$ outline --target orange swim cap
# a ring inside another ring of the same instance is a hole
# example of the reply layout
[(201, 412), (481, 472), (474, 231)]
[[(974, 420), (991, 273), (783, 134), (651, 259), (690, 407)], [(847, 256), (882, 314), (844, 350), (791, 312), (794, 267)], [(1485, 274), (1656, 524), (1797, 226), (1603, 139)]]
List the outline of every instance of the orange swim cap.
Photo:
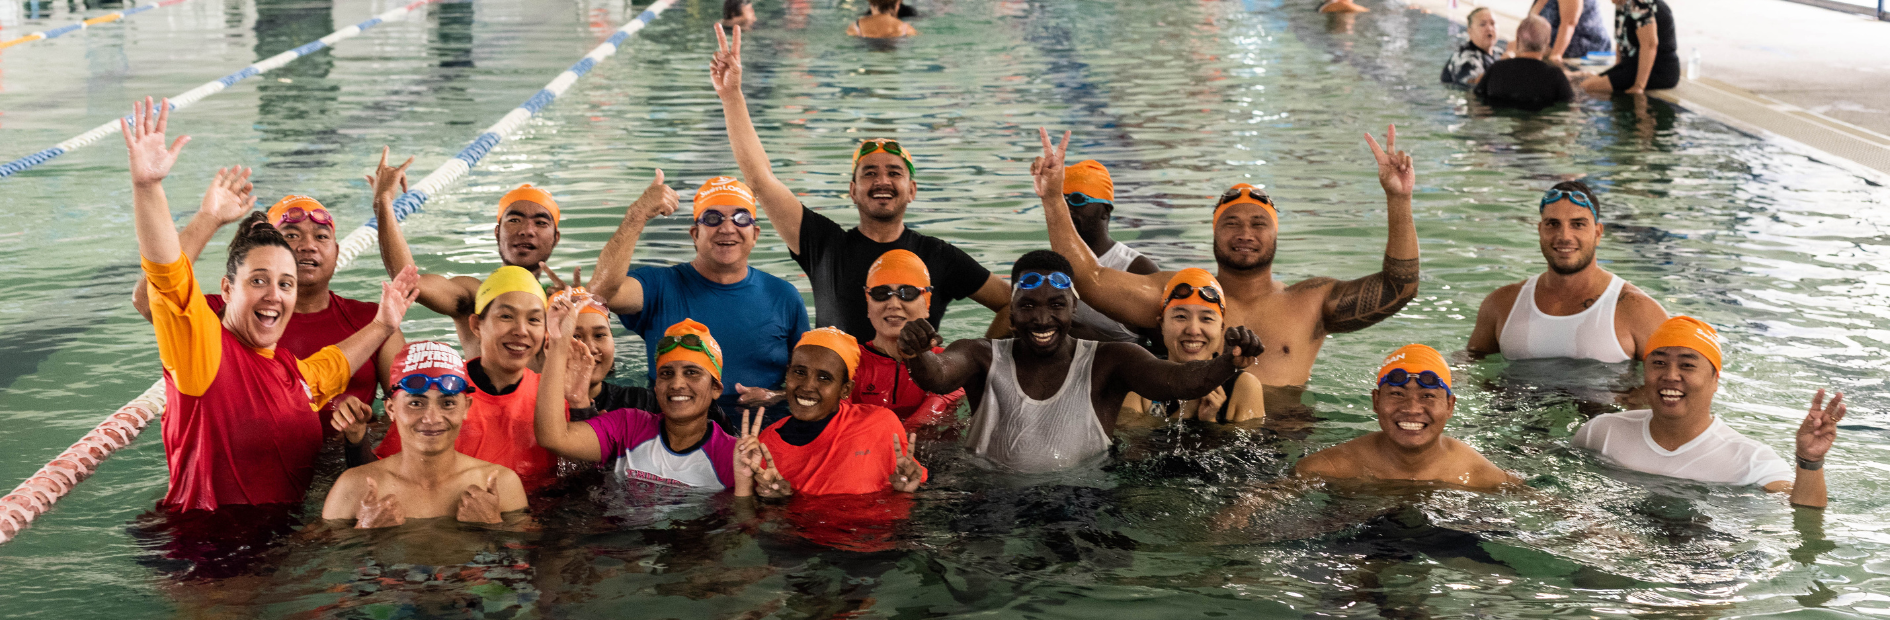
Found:
[(1444, 383), (1447, 390), (1452, 381), (1450, 369), (1447, 363), (1440, 353), (1432, 347), (1421, 344), (1409, 344), (1398, 349), (1385, 358), (1377, 374), (1378, 380), (1382, 380), (1393, 370), (1402, 369), (1411, 374), (1416, 374), (1426, 371), (1434, 372)]
[[(723, 357), (722, 350), (706, 326), (691, 319), (685, 319), (665, 329), (663, 341), (659, 341), (659, 351), (655, 362), (658, 368), (671, 361), (686, 361), (693, 362), (708, 370), (717, 381), (721, 381), (722, 369), (721, 361)], [(683, 339), (691, 335), (696, 336), (702, 345), (699, 349), (693, 347)]]
[[(603, 304), (594, 298), (576, 308), (579, 314), (596, 314), (608, 318), (609, 314)], [(585, 287), (579, 286), (574, 286), (559, 292), (551, 297), (549, 302), (554, 304), (561, 299), (582, 295), (591, 295)]]
[(739, 180), (731, 176), (718, 176), (708, 180), (698, 189), (693, 202), (693, 213), (699, 217), (704, 208), (714, 206), (729, 206), (747, 210), (751, 216), (755, 214), (756, 201), (752, 190)]
[[(1164, 286), (1162, 312), (1175, 305), (1198, 305), (1214, 309), (1218, 314), (1225, 315), (1225, 302), (1221, 296), (1224, 291), (1216, 279), (1205, 270), (1198, 268), (1187, 268), (1176, 273)], [(1193, 289), (1191, 293), (1180, 299), (1172, 298), (1176, 290), (1180, 285), (1187, 285)], [(1211, 287), (1212, 292), (1205, 295), (1214, 297), (1215, 301), (1207, 300), (1202, 290)]]
[[(909, 250), (895, 249), (884, 253), (873, 262), (867, 273), (865, 286), (868, 290), (883, 285), (893, 286), (908, 285), (924, 289), (931, 288), (929, 271), (921, 259)], [(931, 291), (927, 291), (921, 298), (929, 307)]]
[(840, 356), (846, 365), (849, 381), (859, 365), (861, 353), (858, 341), (852, 336), (836, 328), (830, 327), (823, 327), (806, 331), (795, 347), (814, 346), (828, 348)]
[(1664, 347), (1683, 347), (1692, 349), (1708, 359), (1717, 372), (1722, 368), (1722, 351), (1716, 331), (1712, 326), (1698, 319), (1687, 316), (1675, 316), (1662, 323), (1650, 336), (1646, 344), (1648, 352)]
[[(1271, 198), (1264, 190), (1246, 183), (1240, 183), (1233, 186), (1219, 198), (1213, 214), (1213, 222), (1217, 222), (1226, 209), (1237, 204), (1254, 204), (1262, 206), (1272, 218), (1277, 226), (1278, 215), (1275, 207), (1271, 202)], [(1230, 200), (1229, 195), (1236, 196)]]
[(561, 218), (559, 206), (550, 193), (526, 183), (521, 185), (502, 196), (499, 202), (498, 213), (498, 221), (503, 222), (507, 208), (513, 203), (521, 200), (534, 202), (543, 206), (548, 210), (555, 224)]
[(289, 209), (298, 207), (311, 214), (315, 211), (320, 211), (332, 222), (328, 226), (333, 230), (332, 219), (332, 214), (317, 200), (307, 196), (297, 195), (289, 195), (284, 197), (268, 209), (266, 213), (266, 219), (273, 226), (280, 226), (283, 218)]
[(1085, 160), (1065, 168), (1064, 193), (1082, 193), (1091, 198), (1114, 202), (1113, 182), (1106, 167), (1094, 160)]

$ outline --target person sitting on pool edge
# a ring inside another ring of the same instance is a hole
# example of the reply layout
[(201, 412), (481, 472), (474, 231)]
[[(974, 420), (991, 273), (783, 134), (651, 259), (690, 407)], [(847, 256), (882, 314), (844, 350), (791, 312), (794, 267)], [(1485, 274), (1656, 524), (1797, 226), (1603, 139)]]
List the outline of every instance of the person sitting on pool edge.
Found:
[[(528, 489), (538, 489), (556, 478), (556, 458), (538, 444), (534, 432), (536, 402), (541, 375), (530, 368), (545, 341), (547, 297), (533, 272), (509, 264), (496, 270), (480, 284), (469, 326), (481, 348), (481, 356), (468, 361), (468, 376), (475, 388), (455, 449), (471, 457), (505, 466), (517, 473)], [(403, 450), (400, 434), (389, 433), (373, 453), (383, 459)]]
[[(1110, 235), (1109, 228), (1115, 206), (1113, 181), (1107, 168), (1094, 160), (1085, 160), (1065, 168), (1064, 195), (1077, 233), (1095, 255), (1100, 266), (1136, 274), (1152, 274), (1160, 271), (1153, 261), (1126, 244), (1115, 241)], [(1136, 342), (1144, 339), (1141, 334), (1095, 310), (1086, 303), (1079, 301), (1074, 315), (1079, 337), (1108, 342)]]
[(897, 38), (917, 35), (919, 31), (900, 19), (903, 0), (868, 0), (870, 13), (850, 24), (846, 31), (849, 36), (868, 38)]
[[(685, 319), (697, 320), (716, 333), (742, 335), (731, 340), (725, 367), (718, 372), (724, 391), (717, 404), (726, 412), (744, 406), (767, 406), (771, 421), (787, 414), (784, 407), (767, 399), (766, 388), (780, 387), (792, 346), (810, 325), (804, 299), (793, 284), (749, 264), (761, 231), (752, 190), (733, 177), (719, 176), (705, 180), (693, 197), (693, 221), (688, 231), (696, 252), (688, 262), (630, 268), (639, 238), (651, 219), (677, 210), (677, 194), (663, 185), (661, 170), (651, 188), (661, 199), (632, 205), (598, 257), (590, 289), (617, 316), (624, 327), (642, 337), (651, 380), (657, 371), (658, 343), (667, 327)], [(734, 420), (718, 419), (726, 430), (733, 429)]]
[(1496, 289), (1481, 303), (1467, 349), (1474, 354), (1502, 353), (1507, 359), (1564, 358), (1591, 359), (1611, 364), (1641, 359), (1649, 352), (1648, 338), (1667, 318), (1667, 313), (1657, 300), (1600, 266), (1595, 256), (1605, 228), (1599, 221), (1600, 202), (1589, 187), (1579, 181), (1563, 181), (1552, 186), (1539, 201), (1538, 241), (1549, 271)]
[(460, 453), (455, 444), (468, 415), (472, 385), (462, 358), (449, 344), (422, 340), (408, 345), (400, 352), (386, 407), (396, 433), (404, 438), (405, 449), (389, 457), (344, 471), (329, 491), (322, 510), (323, 520), (356, 520), (355, 528), (368, 529), (403, 525), (406, 520), (453, 516), (457, 521), (473, 523), (501, 523), (505, 513), (525, 510), (528, 501), (519, 476), (508, 468)]
[[(1190, 362), (1214, 359), (1222, 350), (1224, 301), (1221, 296), (1219, 283), (1203, 269), (1187, 268), (1176, 273), (1167, 286), (1160, 324), (1168, 353), (1168, 360), (1174, 362)], [(1234, 377), (1201, 398), (1184, 401), (1165, 401), (1158, 413), (1154, 403), (1132, 392), (1123, 403), (1125, 413), (1136, 415), (1159, 414), (1169, 418), (1190, 419), (1218, 423), (1241, 422), (1265, 417), (1264, 387), (1253, 374), (1237, 370)]]
[[(1348, 282), (1320, 276), (1289, 285), (1274, 279), (1273, 262), (1280, 230), (1273, 200), (1261, 189), (1244, 183), (1235, 185), (1219, 198), (1212, 214), (1213, 250), (1226, 309), (1225, 324), (1252, 328), (1267, 344), (1268, 355), (1257, 356), (1252, 371), (1267, 386), (1302, 386), (1309, 380), (1314, 362), (1328, 334), (1360, 331), (1393, 316), (1418, 293), (1419, 247), (1410, 204), (1416, 177), (1410, 155), (1395, 149), (1395, 126), (1382, 149), (1370, 135), (1366, 137), (1378, 166), (1378, 178), (1386, 196), (1388, 231), (1381, 271)], [(1062, 145), (1053, 148), (1046, 131), (1039, 130), (1044, 152), (1032, 165), (1038, 195), (1042, 198), (1052, 249), (1070, 260), (1077, 291), (1101, 313), (1132, 327), (1156, 327), (1164, 289), (1173, 272), (1139, 275), (1102, 267), (1075, 230), (1062, 194), (1044, 186), (1047, 173), (1053, 169), (1060, 178), (1069, 138), (1066, 132)]]
[(1597, 452), (1607, 463), (1635, 471), (1714, 484), (1762, 487), (1765, 491), (1788, 493), (1791, 504), (1822, 508), (1828, 503), (1823, 463), (1835, 440), (1837, 425), (1848, 412), (1840, 392), (1826, 404), (1824, 390), (1818, 390), (1796, 435), (1796, 470), (1786, 463), (1770, 447), (1744, 436), (1711, 412), (1722, 370), (1722, 353), (1717, 332), (1711, 326), (1693, 317), (1676, 316), (1663, 323), (1648, 340), (1649, 352), (1642, 366), (1651, 408), (1605, 414), (1588, 421), (1577, 430), (1570, 442), (1576, 447)]
[[(970, 339), (953, 342), (940, 354), (930, 350), (938, 335), (926, 321), (910, 320), (901, 334), (901, 352), (912, 357), (910, 375), (919, 386), (933, 393), (965, 388), (969, 394), (980, 394), (967, 436), (969, 451), (1003, 469), (1025, 473), (1059, 471), (1098, 461), (1108, 456), (1121, 405), (1131, 391), (1155, 400), (1189, 400), (1199, 398), (1228, 382), (1263, 350), (1257, 336), (1242, 326), (1225, 331), (1226, 347), (1215, 358), (1183, 364), (1157, 359), (1144, 348), (1131, 343), (1101, 343), (1076, 338), (1069, 333), (1076, 299), (1068, 261), (1054, 252), (1040, 249), (1023, 255), (1011, 267), (1015, 287), (1009, 319), (1015, 339)], [(1055, 166), (1050, 190), (1060, 189), (1062, 168)]]
[(1444, 435), (1446, 424), (1453, 415), (1456, 402), (1447, 363), (1435, 349), (1421, 344), (1410, 344), (1395, 351), (1382, 362), (1371, 397), (1380, 430), (1306, 456), (1294, 465), (1294, 474), (1300, 478), (1338, 480), (1362, 479), (1437, 482), (1486, 492), (1521, 480), (1496, 466), (1465, 443)]
[(904, 217), (917, 192), (911, 153), (893, 139), (864, 140), (855, 147), (848, 193), (859, 215), (859, 225), (849, 230), (802, 204), (796, 193), (779, 180), (749, 116), (741, 85), (741, 34), (738, 28), (731, 44), (718, 27), (717, 34), (721, 47), (712, 60), (711, 80), (722, 105), (732, 150), (741, 170), (776, 233), (810, 281), (818, 326), (836, 326), (858, 339), (871, 339), (875, 335), (861, 291), (865, 284), (866, 268), (879, 256), (892, 249), (905, 249), (919, 256), (935, 279), (928, 321), (939, 326), (950, 303), (968, 297), (999, 314), (990, 327), (1000, 331), (1009, 324), (1000, 315), (1009, 302), (1009, 287), (964, 251), (943, 240), (920, 233), (904, 225)]
[(1588, 77), (1582, 84), (1583, 89), (1593, 95), (1628, 94), (1639, 95), (1649, 91), (1675, 88), (1682, 76), (1672, 12), (1664, 0), (1615, 0), (1615, 44), (1617, 48), (1617, 63), (1599, 75)]
[[(298, 358), (305, 358), (330, 345), (338, 344), (374, 320), (379, 305), (339, 296), (329, 288), (337, 263), (338, 247), (333, 216), (320, 202), (305, 196), (286, 196), (267, 210), (266, 219), (292, 247), (296, 264), (297, 290), (295, 311), (288, 319), (277, 345)], [(177, 235), (186, 257), (194, 263), (219, 228), (247, 217), (254, 203), (248, 168), (231, 167), (221, 170), (202, 200), (200, 209)], [(351, 378), (345, 392), (324, 406), (320, 416), (325, 437), (333, 437), (332, 420), (342, 405), (354, 409), (371, 406), (386, 379), (394, 357), (405, 343), (398, 331), (381, 344), (374, 364), (362, 364)], [(147, 321), (151, 320), (147, 281), (141, 274), (134, 291), (133, 306)], [(205, 294), (205, 300), (213, 312), (221, 316), (226, 305), (222, 294)]]
[(133, 188), (134, 224), (166, 388), (163, 440), (170, 484), (160, 507), (175, 511), (214, 510), (231, 505), (301, 505), (310, 486), (323, 435), (317, 411), (328, 400), (344, 391), (351, 377), (398, 328), (416, 293), (417, 273), (406, 270), (384, 285), (375, 320), (341, 342), (302, 359), (275, 350), (296, 305), (298, 270), (293, 250), (261, 212), (252, 213), (240, 223), (229, 247), (221, 289), (228, 306), (221, 317), (210, 310), (181, 245), (162, 185), (189, 137), (166, 144), (169, 100), (154, 104), (149, 98), (137, 104), (130, 118), (120, 120)]
[(548, 318), (554, 330), (546, 347), (545, 368), (539, 387), (534, 431), (540, 445), (558, 456), (582, 462), (603, 462), (622, 478), (676, 487), (717, 491), (734, 488), (738, 495), (748, 495), (747, 480), (736, 479), (733, 463), (736, 440), (710, 419), (721, 391), (722, 350), (705, 325), (686, 319), (669, 327), (660, 341), (653, 387), (657, 395), (655, 408), (621, 408), (600, 411), (573, 372), (586, 372), (592, 364), (582, 340), (571, 337), (577, 327), (570, 300), (561, 296), (552, 306)]
[(779, 498), (794, 495), (855, 495), (893, 491), (911, 494), (927, 480), (929, 472), (915, 460), (912, 439), (894, 413), (881, 406), (848, 402), (852, 378), (859, 365), (860, 345), (854, 338), (835, 328), (816, 328), (805, 333), (794, 349), (785, 384), (791, 416), (764, 427), (752, 411), (744, 412), (741, 435), (736, 450), (736, 475), (753, 479), (752, 491), (762, 497)]

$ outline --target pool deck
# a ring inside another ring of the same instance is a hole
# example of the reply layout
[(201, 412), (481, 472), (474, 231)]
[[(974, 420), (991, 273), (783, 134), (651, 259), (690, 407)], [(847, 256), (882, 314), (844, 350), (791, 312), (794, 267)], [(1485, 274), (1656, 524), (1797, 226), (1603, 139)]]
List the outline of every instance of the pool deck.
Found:
[[(1780, 0), (1666, 0), (1674, 12), (1682, 62), (1699, 53), (1699, 75), (1669, 91), (1649, 93), (1755, 134), (1815, 152), (1868, 176), (1890, 180), (1890, 86), (1890, 67), (1882, 63), (1890, 54), (1890, 24), (1864, 16)], [(1509, 39), (1531, 3), (1527, 0), (1484, 0), (1480, 3), (1446, 0), (1406, 0), (1411, 7), (1461, 20), (1474, 7), (1487, 4), (1498, 17), (1499, 37)], [(1612, 28), (1612, 3), (1603, 0), (1600, 7)]]

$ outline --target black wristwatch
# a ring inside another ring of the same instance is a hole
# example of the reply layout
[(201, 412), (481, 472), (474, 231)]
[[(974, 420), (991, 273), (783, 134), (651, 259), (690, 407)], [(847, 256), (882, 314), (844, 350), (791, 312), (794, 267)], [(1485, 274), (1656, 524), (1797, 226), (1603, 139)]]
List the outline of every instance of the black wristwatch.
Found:
[(1798, 468), (1808, 471), (1820, 471), (1824, 464), (1823, 460), (1808, 460), (1802, 457), (1795, 457)]

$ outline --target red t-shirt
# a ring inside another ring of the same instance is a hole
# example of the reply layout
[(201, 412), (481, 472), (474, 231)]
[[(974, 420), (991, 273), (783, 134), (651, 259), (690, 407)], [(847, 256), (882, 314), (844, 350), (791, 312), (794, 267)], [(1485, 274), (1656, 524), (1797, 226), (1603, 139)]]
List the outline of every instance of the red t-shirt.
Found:
[[(863, 494), (891, 490), (890, 478), (895, 470), (894, 440), (906, 445), (906, 432), (900, 420), (892, 411), (880, 406), (855, 404), (843, 401), (819, 436), (805, 446), (794, 446), (781, 438), (779, 429), (793, 418), (783, 418), (763, 431), (760, 438), (772, 454), (775, 465), (792, 486), (796, 495)], [(921, 467), (921, 480), (929, 474)]]
[[(297, 358), (306, 358), (325, 347), (335, 345), (372, 323), (378, 311), (378, 304), (345, 298), (330, 291), (328, 307), (320, 312), (292, 314), (277, 345), (278, 349), (287, 351)], [(343, 395), (356, 397), (365, 403), (373, 404), (377, 391), (377, 362), (370, 358), (353, 374)], [(323, 438), (331, 438), (338, 433), (330, 423), (334, 410), (333, 400), (321, 410)], [(205, 299), (210, 308), (220, 317), (226, 303), (220, 295), (208, 294)]]
[[(507, 467), (520, 476), (526, 488), (536, 489), (555, 480), (557, 458), (536, 442), (534, 422), (540, 375), (527, 369), (516, 387), (505, 395), (492, 395), (476, 389), (471, 394), (471, 402), (454, 444), (457, 451), (468, 456)], [(397, 427), (390, 425), (388, 434), (374, 452), (382, 459), (401, 451), (401, 441)], [(468, 361), (469, 365), (480, 363), (476, 358)]]

